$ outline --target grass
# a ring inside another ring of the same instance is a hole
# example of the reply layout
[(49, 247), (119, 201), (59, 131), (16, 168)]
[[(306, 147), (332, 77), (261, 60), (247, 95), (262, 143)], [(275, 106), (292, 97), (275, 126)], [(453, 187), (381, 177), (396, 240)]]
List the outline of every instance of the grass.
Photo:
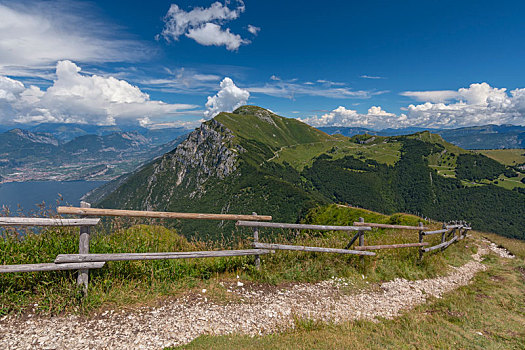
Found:
[[(214, 119), (221, 123), (231, 130), (238, 137), (254, 140), (258, 141), (277, 149), (284, 145), (287, 146), (296, 144), (316, 142), (333, 140), (332, 137), (316, 129), (294, 119), (286, 118), (275, 115), (259, 107), (253, 106), (244, 106), (232, 113), (219, 113)], [(257, 114), (267, 117), (260, 118)]]
[(315, 158), (323, 153), (327, 153), (335, 159), (341, 158), (345, 156), (352, 156), (362, 159), (372, 159), (384, 164), (393, 165), (399, 160), (401, 145), (399, 142), (393, 142), (369, 144), (359, 144), (347, 138), (341, 138), (338, 140), (303, 144), (284, 147), (276, 153), (276, 157), (272, 160), (279, 163), (287, 162), (300, 172), (306, 166), (311, 166)]
[[(367, 257), (363, 266), (358, 256), (347, 255), (281, 251), (262, 257), (263, 266), (260, 271), (255, 270), (252, 257), (239, 257), (204, 259), (189, 259), (125, 262), (109, 262), (102, 269), (90, 271), (89, 297), (83, 298), (75, 283), (76, 271), (8, 274), (0, 274), (0, 315), (29, 312), (54, 315), (66, 312), (87, 313), (103, 308), (154, 304), (165, 298), (175, 297), (203, 288), (216, 291), (217, 300), (225, 299), (218, 282), (232, 280), (238, 275), (244, 280), (275, 285), (290, 282), (316, 282), (334, 276), (351, 279), (360, 280), (361, 274), (367, 275), (367, 281), (378, 282), (399, 277), (413, 279), (432, 277), (446, 272), (449, 264), (456, 265), (463, 263), (468, 256), (469, 250), (462, 245), (454, 245), (443, 253), (426, 255), (421, 264), (417, 260), (417, 248), (380, 251), (376, 257)], [(144, 225), (137, 220), (131, 222), (112, 220), (108, 226), (102, 226), (91, 236), (90, 253), (189, 251), (228, 248), (249, 248), (252, 234), (251, 229), (240, 229), (235, 233), (239, 239), (235, 242), (209, 242), (189, 241), (172, 230), (163, 227), (154, 222)], [(76, 253), (78, 249), (78, 231), (74, 229), (52, 229), (38, 233), (9, 231), (0, 240), (0, 264), (14, 264), (51, 262), (60, 253)], [(407, 224), (416, 224), (420, 219), (411, 215), (397, 214), (388, 216), (361, 209), (333, 206), (317, 209), (307, 219), (313, 223), (340, 224), (347, 225), (362, 216), (368, 221)], [(351, 236), (340, 232), (303, 231), (298, 234), (290, 231), (276, 231), (260, 229), (260, 241), (343, 248), (348, 242)], [(366, 235), (365, 244), (413, 242), (417, 241), (417, 231), (378, 230)]]
[(512, 166), (525, 163), (525, 149), (496, 149), (492, 150), (477, 150), (475, 151), (493, 159), (505, 165)]
[(519, 172), (517, 177), (510, 178), (505, 176), (502, 173), (497, 179), (493, 180), (484, 179), (480, 181), (474, 181), (460, 180), (466, 187), (481, 186), (491, 184), (497, 186), (510, 190), (512, 190), (517, 187), (521, 188), (525, 188), (525, 184), (521, 182), (525, 175)]
[(455, 168), (455, 167), (446, 166), (440, 165), (429, 165), (429, 166), (437, 171), (439, 175), (446, 177), (454, 178), (456, 177)]
[(479, 237), (484, 237), (497, 244), (502, 247), (506, 248), (510, 252), (520, 258), (525, 260), (525, 244), (523, 240), (514, 239), (502, 236), (492, 233), (483, 232), (481, 233), (474, 233)]
[(476, 274), (472, 283), (447, 294), (441, 299), (431, 299), (431, 302), (421, 305), (392, 320), (382, 319), (376, 322), (362, 320), (340, 324), (326, 324), (307, 319), (300, 319), (295, 322), (295, 329), (271, 335), (253, 337), (242, 335), (214, 336), (201, 336), (189, 344), (176, 348), (185, 349), (229, 349), (233, 348), (252, 349), (447, 349), (525, 349), (525, 266), (523, 261), (504, 261), (491, 255), (485, 261), (489, 270)]

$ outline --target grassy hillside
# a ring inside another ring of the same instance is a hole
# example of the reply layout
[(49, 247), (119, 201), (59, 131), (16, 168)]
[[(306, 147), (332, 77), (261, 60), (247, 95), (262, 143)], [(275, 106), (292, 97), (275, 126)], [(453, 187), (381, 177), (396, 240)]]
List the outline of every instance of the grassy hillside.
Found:
[[(253, 106), (244, 106), (231, 113), (221, 113), (213, 120), (206, 122), (175, 150), (130, 176), (112, 193), (104, 198), (98, 205), (111, 208), (145, 209), (192, 212), (256, 213), (272, 215), (275, 221), (296, 222), (302, 219), (307, 211), (315, 206), (331, 203), (345, 203), (387, 213), (404, 212), (418, 213), (439, 220), (470, 220), (476, 228), (496, 232), (513, 237), (525, 238), (525, 194), (511, 189), (525, 186), (521, 181), (525, 174), (518, 168), (513, 169), (482, 155), (461, 149), (428, 132), (420, 132), (412, 135), (388, 137), (369, 135), (359, 135), (349, 138), (339, 135), (330, 136), (296, 120), (280, 117), (267, 110)], [(180, 221), (173, 225), (186, 236), (217, 239), (232, 234), (233, 223)]]
[(275, 149), (287, 146), (333, 140), (333, 138), (327, 134), (294, 119), (281, 117), (265, 109), (255, 106), (244, 106), (239, 108), (232, 113), (221, 113), (214, 118), (232, 131), (236, 137), (248, 140), (254, 140)]
[(476, 150), (476, 151), (501, 163), (510, 166), (514, 166), (522, 164), (525, 164), (525, 149), (490, 149), (488, 150)]
[[(333, 138), (294, 119), (283, 118), (261, 108), (246, 105), (231, 113), (221, 113), (212, 121), (207, 122), (193, 134), (191, 141), (182, 144), (180, 149), (169, 153), (141, 169), (126, 179), (124, 183), (100, 202), (99, 206), (110, 208), (145, 209), (192, 212), (256, 213), (273, 215), (274, 220), (294, 222), (312, 206), (326, 202), (322, 195), (301, 184), (302, 180), (300, 174), (290, 166), (267, 162), (282, 147), (304, 143), (314, 143)], [(234, 225), (230, 222), (213, 222), (179, 221), (173, 225), (187, 236), (216, 239), (227, 237), (231, 238)], [(228, 168), (229, 176), (221, 176), (212, 172), (219, 167)]]
[(372, 160), (361, 160), (351, 157), (335, 159), (328, 154), (318, 157), (311, 167), (305, 168), (303, 174), (317, 190), (334, 202), (346, 203), (388, 213), (392, 213), (397, 211), (417, 213), (439, 220), (452, 220), (457, 217), (471, 221), (476, 228), (514, 237), (525, 238), (525, 196), (517, 192), (490, 185), (474, 187), (465, 187), (460, 180), (440, 176), (428, 166), (428, 159), (432, 154), (441, 153), (443, 149), (441, 145), (428, 143), (415, 138), (398, 138), (402, 143), (401, 158), (393, 167), (378, 163)]
[(282, 148), (272, 160), (278, 164), (288, 163), (297, 170), (302, 171), (305, 166), (311, 166), (315, 158), (325, 153), (329, 154), (335, 159), (347, 156), (352, 156), (362, 159), (372, 159), (380, 163), (390, 165), (394, 165), (400, 157), (400, 153), (401, 143), (388, 140), (384, 142), (376, 143), (362, 144), (356, 143), (356, 139), (350, 139), (342, 136), (338, 140), (296, 145)]

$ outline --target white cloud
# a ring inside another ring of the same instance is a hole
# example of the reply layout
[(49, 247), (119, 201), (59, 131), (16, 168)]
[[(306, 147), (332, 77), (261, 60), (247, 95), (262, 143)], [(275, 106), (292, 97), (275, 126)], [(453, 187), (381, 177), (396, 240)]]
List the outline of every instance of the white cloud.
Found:
[(435, 91), (406, 91), (401, 93), (402, 96), (410, 97), (418, 101), (429, 102), (445, 102), (457, 98), (459, 95), (457, 91), (449, 90), (439, 90)]
[(142, 74), (142, 78), (138, 80), (143, 87), (148, 90), (160, 91), (168, 93), (185, 94), (200, 94), (198, 95), (209, 94), (217, 89), (217, 82), (221, 80), (221, 76), (207, 72), (198, 71), (192, 68), (181, 67), (177, 69), (166, 69), (161, 76), (153, 78), (151, 76), (159, 75), (156, 71), (152, 74)]
[[(506, 88), (494, 88), (486, 83), (475, 83), (466, 88), (460, 88), (457, 92), (449, 91), (449, 98), (458, 101), (450, 104), (442, 102), (432, 103), (432, 101), (417, 105), (412, 104), (407, 107), (407, 117), (410, 123), (414, 125), (419, 125), (427, 127), (459, 127), (473, 125), (498, 124), (510, 124), (525, 125), (525, 89), (517, 89), (510, 91), (510, 96)], [(423, 91), (419, 97), (429, 94), (431, 95), (434, 91)], [(442, 95), (443, 91), (437, 91), (435, 95)]]
[(374, 129), (383, 129), (395, 123), (403, 123), (403, 117), (397, 117), (395, 114), (386, 112), (380, 106), (373, 106), (368, 110), (367, 114), (361, 114), (354, 110), (339, 106), (339, 107), (330, 112), (325, 114), (320, 117), (315, 116), (299, 120), (316, 127), (327, 126), (343, 126), (364, 127)]
[(317, 83), (329, 86), (343, 86), (346, 84), (341, 82), (336, 82), (328, 80), (322, 79), (320, 79), (316, 81)]
[(254, 26), (249, 24), (247, 28), (250, 33), (254, 35), (257, 35), (261, 28), (259, 27)]
[(379, 94), (385, 93), (385, 91), (374, 91), (354, 90), (348, 87), (344, 86), (344, 83), (334, 82), (320, 79), (315, 83), (307, 81), (303, 83), (295, 82), (298, 79), (284, 80), (274, 75), (270, 77), (271, 82), (261, 85), (248, 87), (247, 90), (253, 93), (259, 93), (271, 96), (288, 98), (293, 99), (297, 96), (314, 96), (339, 99), (342, 98), (362, 98), (366, 99)]
[(229, 28), (223, 29), (222, 26), (225, 22), (237, 19), (245, 9), (243, 1), (237, 1), (238, 5), (235, 9), (230, 9), (227, 2), (223, 4), (219, 2), (215, 2), (207, 8), (200, 7), (196, 7), (189, 11), (185, 11), (175, 4), (171, 5), (164, 19), (165, 25), (161, 33), (166, 41), (179, 40), (180, 36), (184, 35), (194, 40), (201, 45), (210, 46), (225, 46), (228, 50), (233, 51), (237, 50), (242, 44), (248, 44), (250, 41), (243, 39), (240, 35), (232, 33)]
[(35, 1), (23, 2), (8, 1), (0, 4), (0, 74), (15, 76), (37, 76), (50, 77), (45, 73), (59, 60), (68, 59), (80, 62), (100, 62), (135, 61), (150, 56), (155, 53), (149, 45), (132, 39), (120, 27), (101, 21), (98, 16), (92, 14), (97, 11), (90, 4), (73, 1), (68, 2), (56, 1), (39, 2)]
[(10, 102), (16, 100), (16, 96), (25, 90), (24, 86), (21, 82), (9, 78), (4, 76), (0, 76), (0, 100), (4, 100)]
[(220, 78), (220, 76), (212, 74), (196, 74), (192, 77), (196, 80), (199, 81), (218, 81)]
[(95, 75), (80, 75), (80, 67), (70, 61), (58, 61), (56, 68), (56, 79), (52, 85), (44, 91), (35, 86), (26, 87), (20, 82), (0, 75), (0, 96), (4, 96), (0, 101), (0, 122), (6, 123), (13, 122), (31, 123), (36, 122), (70, 122), (89, 123), (103, 125), (110, 125), (115, 123), (117, 119), (127, 119), (149, 121), (153, 118), (179, 114), (181, 110), (194, 108), (197, 106), (184, 104), (168, 104), (161, 101), (152, 101), (148, 95), (126, 81), (117, 79), (113, 77), (103, 77)]
[(359, 76), (364, 79), (376, 79), (374, 80), (381, 79), (385, 79), (384, 77), (378, 76), (363, 75)]
[[(413, 126), (428, 128), (451, 128), (480, 125), (495, 124), (504, 124), (525, 125), (525, 88), (515, 89), (508, 93), (506, 88), (495, 88), (486, 83), (475, 83), (466, 88), (461, 88), (456, 91), (447, 90), (439, 91), (414, 91), (401, 93), (405, 96), (409, 96), (419, 100), (427, 99), (427, 102), (420, 104), (411, 104), (402, 110), (407, 111), (399, 115), (387, 112), (378, 106), (372, 106), (366, 114), (361, 114), (356, 111), (341, 106), (321, 116), (314, 116), (304, 119), (305, 122), (314, 126), (355, 126), (368, 127), (373, 129), (398, 128)], [(451, 99), (456, 101), (452, 103), (437, 102)]]
[(225, 46), (228, 50), (233, 51), (237, 50), (240, 46), (240, 45), (249, 43), (250, 41), (243, 39), (240, 35), (231, 33), (229, 27), (224, 30), (218, 25), (213, 23), (207, 23), (202, 26), (195, 28), (190, 28), (186, 36), (193, 39), (198, 43), (205, 46)]
[(220, 84), (220, 89), (216, 95), (208, 97), (204, 114), (205, 118), (211, 118), (221, 112), (230, 112), (245, 104), (250, 97), (250, 93), (246, 90), (240, 88), (235, 85), (231, 78), (225, 77)]

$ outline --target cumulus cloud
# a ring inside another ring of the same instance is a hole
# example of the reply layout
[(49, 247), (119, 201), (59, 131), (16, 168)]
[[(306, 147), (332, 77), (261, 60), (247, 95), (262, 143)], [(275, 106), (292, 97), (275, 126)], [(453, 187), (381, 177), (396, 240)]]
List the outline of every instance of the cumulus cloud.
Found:
[[(525, 89), (514, 89), (508, 93), (506, 88), (495, 88), (486, 83), (475, 83), (466, 88), (460, 88), (459, 90), (446, 92), (440, 91), (435, 92), (436, 96), (447, 97), (456, 101), (452, 103), (436, 102), (429, 101), (418, 105), (411, 104), (407, 108), (406, 115), (411, 124), (427, 127), (459, 127), (473, 125), (498, 124), (510, 124), (525, 125)], [(426, 95), (432, 95), (433, 91), (424, 91), (417, 95), (412, 95), (419, 99)]]
[(249, 24), (247, 28), (250, 33), (254, 35), (257, 35), (261, 28), (259, 27), (254, 26)]
[(395, 123), (399, 123), (403, 124), (405, 117), (399, 117), (392, 113), (387, 112), (378, 106), (371, 106), (366, 114), (359, 114), (356, 110), (348, 109), (343, 106), (339, 106), (339, 107), (319, 117), (315, 116), (309, 118), (301, 119), (300, 120), (315, 127), (330, 126), (343, 126), (364, 127), (374, 129), (383, 129)]
[(53, 84), (44, 91), (35, 86), (26, 87), (20, 82), (0, 75), (0, 122), (6, 123), (13, 122), (29, 123), (44, 122), (67, 122), (90, 123), (102, 125), (112, 125), (119, 119), (140, 120), (147, 123), (152, 118), (177, 114), (182, 110), (195, 108), (197, 106), (184, 104), (168, 104), (161, 101), (150, 100), (149, 95), (127, 81), (114, 78), (80, 74), (81, 69), (75, 63), (66, 60), (58, 62), (56, 68), (56, 79)]
[[(356, 111), (341, 106), (321, 116), (314, 116), (304, 119), (305, 122), (314, 126), (353, 126), (368, 127), (373, 129), (398, 128), (413, 126), (428, 128), (451, 128), (492, 124), (504, 124), (525, 125), (525, 88), (520, 88), (507, 92), (507, 88), (495, 88), (486, 83), (475, 83), (466, 88), (461, 88), (456, 91), (449, 90), (437, 91), (413, 91), (401, 93), (402, 95), (412, 97), (418, 100), (428, 100), (423, 104), (411, 104), (404, 109), (405, 113), (398, 115), (384, 111), (380, 106), (372, 106), (366, 114), (361, 114)], [(452, 103), (439, 102), (453, 99)]]
[[(229, 28), (223, 29), (222, 25), (226, 22), (236, 19), (244, 12), (245, 8), (243, 1), (237, 1), (237, 8), (231, 9), (227, 6), (228, 2), (224, 4), (218, 2), (212, 3), (209, 8), (196, 7), (189, 11), (185, 11), (175, 4), (171, 5), (164, 19), (165, 25), (161, 33), (162, 36), (166, 41), (177, 40), (183, 35), (194, 40), (201, 45), (210, 46), (225, 46), (228, 50), (233, 51), (237, 50), (241, 45), (250, 43), (250, 41), (242, 38), (240, 35), (232, 33)], [(251, 31), (249, 26), (248, 30)]]
[(250, 96), (249, 91), (237, 87), (229, 77), (225, 77), (220, 84), (220, 89), (216, 95), (208, 97), (204, 114), (205, 118), (211, 118), (221, 112), (230, 112), (243, 105), (246, 103)]
[(35, 1), (23, 2), (7, 1), (0, 4), (0, 70), (0, 74), (15, 76), (33, 76), (37, 75), (49, 78), (46, 74), (58, 60), (68, 59), (79, 62), (107, 62), (136, 61), (152, 55), (154, 51), (150, 45), (133, 39), (120, 28), (109, 23), (101, 21), (96, 14), (96, 9), (88, 3), (72, 1), (53, 1), (39, 2)]
[(198, 43), (205, 46), (224, 46), (231, 51), (237, 50), (241, 44), (245, 44), (250, 42), (241, 37), (240, 35), (231, 33), (229, 28), (223, 30), (219, 25), (212, 23), (207, 23), (202, 26), (195, 28), (190, 28), (186, 36), (194, 40)]

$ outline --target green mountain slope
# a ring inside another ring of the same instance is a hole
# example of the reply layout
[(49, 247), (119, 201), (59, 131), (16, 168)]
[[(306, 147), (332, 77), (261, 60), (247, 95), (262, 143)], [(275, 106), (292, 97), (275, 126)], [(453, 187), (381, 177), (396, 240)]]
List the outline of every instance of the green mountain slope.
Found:
[[(282, 165), (266, 161), (274, 156), (275, 152), (283, 146), (329, 140), (331, 137), (298, 121), (281, 117), (258, 107), (245, 106), (232, 113), (222, 113), (212, 120), (204, 123), (173, 151), (145, 166), (132, 175), (114, 191), (97, 204), (101, 207), (196, 212), (249, 213), (253, 211), (273, 215), (276, 220), (294, 221), (317, 203), (326, 203), (325, 198), (316, 191), (303, 185), (300, 173), (288, 165)], [(214, 222), (182, 221), (176, 224), (185, 234), (202, 236), (210, 235), (216, 238), (226, 234), (232, 234), (234, 223)]]
[[(332, 203), (345, 203), (386, 213), (403, 212), (416, 213), (440, 220), (464, 219), (471, 221), (477, 229), (497, 232), (509, 236), (525, 238), (525, 195), (489, 184), (492, 178), (511, 170), (503, 165), (483, 156), (483, 161), (475, 160), (475, 173), (479, 182), (471, 184), (464, 174), (474, 169), (463, 158), (472, 154), (443, 140), (440, 136), (424, 132), (406, 136), (386, 137), (362, 135), (351, 138), (327, 135), (296, 120), (281, 117), (259, 107), (245, 105), (232, 113), (222, 113), (213, 119), (204, 123), (174, 150), (132, 174), (97, 204), (101, 207), (195, 212), (246, 213), (255, 212), (272, 215), (275, 221), (295, 222), (301, 220), (309, 210), (321, 204)], [(184, 234), (216, 238), (225, 235), (235, 235), (232, 223), (214, 222), (182, 221), (175, 224)], [(451, 174), (444, 173), (439, 167), (448, 167)], [(457, 171), (459, 163), (462, 171)]]
[(244, 106), (239, 108), (232, 113), (219, 113), (214, 119), (232, 131), (236, 137), (248, 140), (255, 140), (268, 146), (274, 149), (279, 149), (280, 147), (326, 141), (335, 139), (327, 134), (294, 119), (281, 117), (263, 108), (255, 106)]

